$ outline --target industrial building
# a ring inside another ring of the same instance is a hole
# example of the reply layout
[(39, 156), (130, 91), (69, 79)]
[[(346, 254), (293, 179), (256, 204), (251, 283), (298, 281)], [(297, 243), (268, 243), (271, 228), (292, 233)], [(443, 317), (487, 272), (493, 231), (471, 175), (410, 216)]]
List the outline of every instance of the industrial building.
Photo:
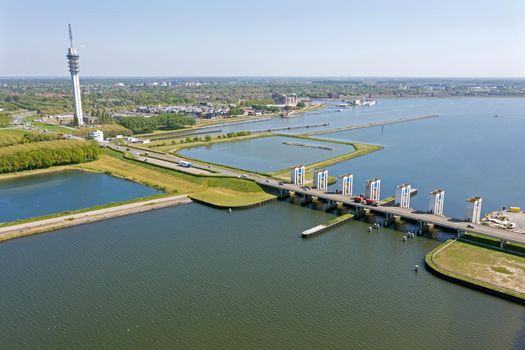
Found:
[(347, 174), (342, 176), (342, 193), (343, 195), (352, 196), (353, 190), (353, 174)]
[(444, 203), (444, 199), (445, 191), (440, 189), (437, 189), (429, 193), (429, 207), (428, 212), (432, 214), (437, 215), (443, 216)]
[(465, 219), (470, 222), (478, 224), (480, 223), (481, 212), (482, 198), (480, 197), (472, 197), (468, 199), (467, 198), (466, 214)]
[(313, 187), (315, 188), (323, 191), (327, 191), (328, 189), (328, 170), (324, 169), (320, 169), (322, 170), (314, 170)]
[(73, 48), (73, 43), (71, 25), (69, 25), (69, 31), (70, 47), (66, 56), (68, 60), (69, 69), (71, 76), (73, 87), (74, 117), (75, 117), (74, 121), (76, 126), (81, 126), (84, 124), (83, 119), (82, 107), (81, 102), (81, 94), (79, 78), (79, 56), (75, 48)]
[(366, 198), (376, 201), (379, 201), (380, 197), (380, 190), (381, 180), (376, 178), (368, 180), (367, 181), (365, 189), (365, 194)]
[(305, 166), (303, 165), (299, 165), (301, 166), (296, 166), (292, 167), (291, 172), (291, 182), (296, 185), (303, 186), (304, 186), (305, 182)]
[(397, 185), (395, 196), (395, 202), (396, 206), (398, 206), (402, 208), (408, 208), (410, 207), (411, 189), (411, 185), (409, 184), (402, 184), (398, 186)]

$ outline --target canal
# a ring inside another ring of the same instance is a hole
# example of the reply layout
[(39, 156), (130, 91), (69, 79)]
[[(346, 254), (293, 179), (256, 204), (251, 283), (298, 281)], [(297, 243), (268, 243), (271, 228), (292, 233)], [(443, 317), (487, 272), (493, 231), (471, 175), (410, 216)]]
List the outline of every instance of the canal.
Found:
[(0, 181), (0, 222), (4, 222), (72, 210), (80, 209), (109, 203), (129, 200), (161, 193), (155, 189), (132, 182), (119, 179), (105, 174), (70, 170), (44, 174), (27, 176)]
[(416, 273), (412, 270), (415, 263), (422, 265), (423, 255), (439, 243), (422, 237), (402, 242), (402, 233), (387, 229), (367, 233), (367, 224), (359, 222), (348, 223), (324, 235), (308, 240), (300, 239), (300, 231), (331, 219), (330, 214), (280, 202), (276, 202), (256, 209), (228, 212), (193, 204), (118, 218), (11, 241), (0, 244), (0, 326), (2, 330), (2, 347), (8, 349), (52, 348), (57, 349), (169, 349), (180, 348), (203, 349), (322, 349), (522, 349), (525, 345), (525, 310), (522, 306), (436, 278), (423, 269)]

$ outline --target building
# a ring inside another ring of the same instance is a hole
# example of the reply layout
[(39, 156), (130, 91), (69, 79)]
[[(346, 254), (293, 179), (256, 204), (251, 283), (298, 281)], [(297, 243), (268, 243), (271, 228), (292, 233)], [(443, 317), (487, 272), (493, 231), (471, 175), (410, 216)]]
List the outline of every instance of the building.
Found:
[(103, 131), (99, 130), (95, 130), (97, 131), (89, 132), (88, 135), (88, 139), (94, 140), (99, 142), (103, 142), (104, 140)]
[(73, 46), (72, 34), (71, 25), (69, 25), (69, 29), (70, 47), (66, 56), (68, 60), (69, 70), (71, 74), (72, 83), (73, 87), (74, 117), (75, 117), (74, 121), (77, 126), (81, 126), (84, 124), (83, 119), (82, 107), (81, 102), (81, 94), (79, 78), (79, 56), (76, 50)]
[(366, 186), (365, 189), (365, 196), (367, 199), (371, 199), (375, 201), (379, 201), (380, 197), (380, 186), (381, 182), (380, 179), (375, 178), (373, 179), (367, 180)]
[(352, 196), (353, 188), (353, 174), (347, 174), (342, 176), (342, 194), (348, 196)]
[(395, 196), (395, 202), (396, 206), (398, 206), (402, 208), (409, 208), (410, 206), (410, 199), (411, 185), (407, 184), (402, 184), (398, 186), (397, 185)]
[(437, 189), (429, 193), (429, 207), (428, 212), (435, 215), (438, 215), (443, 216), (444, 200), (445, 191), (440, 189)]
[(470, 222), (478, 224), (480, 223), (481, 212), (482, 198), (480, 197), (472, 197), (468, 199), (467, 198), (466, 214), (465, 219)]
[(322, 170), (315, 170), (314, 173), (313, 184), (314, 188), (316, 188), (322, 191), (327, 191), (328, 189), (328, 170), (324, 169), (320, 169)]
[(277, 92), (273, 92), (272, 95), (272, 100), (273, 98), (275, 104), (277, 105), (290, 106), (296, 106), (297, 104), (297, 95), (293, 94), (289, 95), (287, 95)]
[(291, 182), (296, 185), (303, 186), (305, 185), (305, 166), (301, 165), (302, 166), (296, 166), (292, 168), (291, 173)]

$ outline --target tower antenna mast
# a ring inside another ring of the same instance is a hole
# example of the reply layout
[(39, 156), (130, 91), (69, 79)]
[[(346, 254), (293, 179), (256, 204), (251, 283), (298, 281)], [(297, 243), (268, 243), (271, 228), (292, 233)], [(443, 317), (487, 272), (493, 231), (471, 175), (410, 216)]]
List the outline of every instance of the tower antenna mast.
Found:
[(71, 24), (69, 24), (69, 32), (70, 46), (72, 49), (73, 45), (73, 40), (72, 33)]

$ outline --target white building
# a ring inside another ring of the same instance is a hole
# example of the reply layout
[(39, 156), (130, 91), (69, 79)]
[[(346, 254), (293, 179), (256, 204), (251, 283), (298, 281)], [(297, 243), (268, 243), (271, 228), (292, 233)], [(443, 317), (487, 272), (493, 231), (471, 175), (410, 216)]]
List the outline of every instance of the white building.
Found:
[(445, 191), (440, 189), (437, 189), (429, 193), (429, 207), (428, 212), (433, 214), (443, 216), (444, 200)]
[(395, 196), (395, 202), (396, 206), (398, 206), (402, 208), (409, 208), (410, 206), (410, 199), (411, 185), (407, 184), (402, 184), (398, 186), (397, 185)]
[(466, 221), (467, 221), (478, 224), (480, 223), (480, 222), (482, 199), (481, 197), (472, 197), (468, 199), (467, 198), (466, 215)]
[(305, 166), (301, 165), (302, 166), (296, 166), (292, 167), (291, 172), (291, 182), (296, 185), (303, 186), (304, 186), (305, 182)]
[(88, 139), (91, 139), (99, 142), (103, 142), (104, 140), (103, 131), (99, 130), (95, 130), (97, 131), (89, 132), (88, 135)]
[(315, 170), (314, 173), (313, 184), (314, 188), (316, 188), (322, 191), (327, 191), (328, 189), (328, 170), (322, 169), (320, 170)]
[(371, 199), (377, 201), (379, 201), (380, 197), (380, 185), (381, 183), (380, 179), (375, 178), (373, 179), (367, 180), (366, 186), (365, 189), (365, 196), (367, 199)]
[(348, 196), (352, 196), (353, 188), (353, 174), (347, 174), (342, 176), (342, 194)]

